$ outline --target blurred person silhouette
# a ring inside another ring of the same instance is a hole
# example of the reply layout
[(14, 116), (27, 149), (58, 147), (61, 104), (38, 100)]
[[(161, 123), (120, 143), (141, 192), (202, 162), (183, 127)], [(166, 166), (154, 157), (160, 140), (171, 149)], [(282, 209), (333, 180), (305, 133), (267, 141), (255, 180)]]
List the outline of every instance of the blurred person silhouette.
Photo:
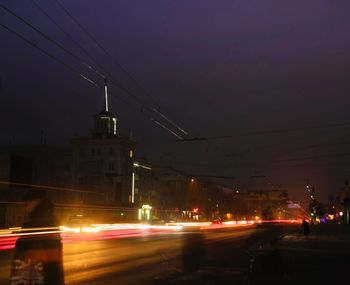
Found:
[[(61, 238), (58, 232), (58, 224), (54, 215), (54, 206), (46, 196), (46, 192), (42, 190), (29, 189), (23, 197), (27, 214), (27, 218), (23, 224), (21, 233), (25, 233), (27, 235), (21, 235), (16, 242), (14, 257), (11, 269), (10, 284), (13, 285), (64, 285), (63, 263)], [(48, 231), (49, 233), (42, 234), (43, 231)], [(41, 229), (39, 228), (53, 228), (51, 229)]]
[(310, 232), (309, 224), (304, 218), (302, 222), (302, 227), (304, 236), (308, 236)]

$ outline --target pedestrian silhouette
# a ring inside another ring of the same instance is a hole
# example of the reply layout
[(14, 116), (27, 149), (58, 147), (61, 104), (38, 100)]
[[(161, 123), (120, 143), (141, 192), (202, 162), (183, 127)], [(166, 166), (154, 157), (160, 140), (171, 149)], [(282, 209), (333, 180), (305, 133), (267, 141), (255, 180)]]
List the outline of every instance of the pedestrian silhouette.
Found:
[[(12, 264), (10, 280), (11, 285), (17, 284), (36, 285), (63, 285), (64, 281), (62, 247), (60, 235), (57, 231), (58, 225), (54, 216), (54, 205), (46, 198), (46, 194), (44, 190), (35, 190), (31, 189), (25, 194), (23, 198), (28, 216), (22, 227), (22, 234), (16, 243), (14, 258)], [(43, 229), (45, 228), (53, 228), (51, 229)]]
[(304, 219), (303, 218), (302, 224), (303, 232), (304, 236), (308, 236), (310, 232), (309, 225), (309, 223)]

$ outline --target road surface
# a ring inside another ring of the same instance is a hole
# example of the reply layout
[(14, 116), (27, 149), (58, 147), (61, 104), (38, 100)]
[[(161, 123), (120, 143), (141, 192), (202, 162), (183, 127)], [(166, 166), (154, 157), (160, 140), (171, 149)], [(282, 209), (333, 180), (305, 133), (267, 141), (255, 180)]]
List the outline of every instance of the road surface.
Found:
[[(186, 230), (156, 233), (148, 232), (142, 235), (130, 236), (123, 238), (115, 238), (94, 240), (86, 238), (76, 238), (64, 241), (64, 267), (66, 284), (164, 284), (165, 280), (171, 280), (180, 276), (187, 278), (194, 275), (194, 272), (205, 271), (220, 272), (224, 270), (233, 276), (231, 280), (243, 281), (249, 272), (251, 255), (262, 246), (280, 238), (286, 233), (295, 230), (296, 226), (286, 225), (253, 225), (245, 227), (208, 229), (196, 229), (190, 228)], [(2, 250), (0, 254), (0, 284), (6, 284), (8, 279), (11, 259), (14, 250)]]

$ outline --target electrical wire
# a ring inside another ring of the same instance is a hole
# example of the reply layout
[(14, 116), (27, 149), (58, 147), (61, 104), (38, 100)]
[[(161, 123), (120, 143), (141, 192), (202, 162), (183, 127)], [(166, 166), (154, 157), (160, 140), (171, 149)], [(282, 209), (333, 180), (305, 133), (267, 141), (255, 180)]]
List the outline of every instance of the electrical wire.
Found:
[[(73, 57), (87, 67), (92, 70), (101, 77), (105, 78), (106, 77), (95, 68), (91, 65), (87, 63), (80, 57), (76, 55), (57, 42), (37, 28), (5, 6), (0, 3), (0, 8), (1, 8), (34, 30), (46, 39), (58, 47), (65, 52)], [(67, 68), (71, 71), (79, 75), (83, 79), (89, 82), (97, 87), (100, 87), (94, 80), (85, 75), (81, 73), (76, 69), (70, 65), (61, 60), (52, 54), (41, 48), (25, 37), (7, 26), (3, 24), (0, 25), (7, 30), (26, 42), (33, 47), (37, 49), (46, 55)], [(174, 132), (162, 124), (152, 117), (148, 116), (150, 120), (154, 122), (159, 126), (166, 130), (177, 137), (177, 138), (182, 139), (182, 137), (178, 135)], [(131, 93), (128, 89), (124, 88), (121, 84), (117, 84), (113, 81), (109, 81), (125, 92), (130, 95), (132, 95), (136, 98), (136, 96)], [(125, 100), (118, 96), (118, 99), (122, 100), (122, 101), (130, 106), (133, 106)], [(114, 93), (110, 93), (113, 95), (114, 97)]]
[[(91, 54), (76, 40), (56, 21), (34, 0), (30, 0), (35, 7), (53, 23), (63, 34), (81, 50), (96, 66), (102, 70), (103, 70), (103, 68)], [(105, 75), (101, 73), (100, 76), (102, 77), (106, 77)]]
[(177, 129), (181, 131), (183, 134), (187, 135), (187, 133), (184, 129), (180, 127), (167, 117), (164, 113), (160, 112), (160, 107), (151, 94), (136, 80), (134, 76), (132, 76), (130, 72), (129, 73), (118, 60), (105, 48), (103, 46), (77, 19), (77, 18), (72, 15), (64, 6), (60, 1), (56, 0), (55, 1), (57, 4), (64, 12), (81, 30), (85, 32), (88, 36), (112, 61), (117, 67), (121, 70), (133, 81), (135, 85), (139, 87), (144, 93), (146, 95), (152, 100), (153, 104), (157, 106), (157, 110), (153, 108), (147, 108), (152, 111), (155, 111), (159, 114)]
[(269, 130), (265, 130), (253, 132), (243, 132), (235, 134), (207, 137), (194, 137), (186, 139), (180, 140), (175, 140), (175, 142), (191, 142), (200, 141), (213, 140), (228, 139), (235, 138), (241, 136), (252, 136), (270, 134), (289, 133), (294, 132), (307, 131), (315, 129), (333, 128), (342, 127), (349, 127), (350, 123), (336, 123), (338, 124), (326, 125), (322, 125), (306, 127), (291, 128), (281, 129)]
[(78, 71), (73, 67), (61, 60), (56, 57), (50, 53), (41, 48), (31, 41), (12, 29), (2, 23), (0, 23), (1, 28), (2, 27), (19, 38), (24, 41), (28, 44), (41, 52), (52, 59), (60, 64), (72, 72), (76, 74), (81, 78), (87, 81), (96, 87), (100, 86), (93, 80), (87, 76), (83, 74)]
[(11, 10), (7, 7), (2, 4), (0, 4), (0, 8), (1, 8), (11, 15), (19, 20), (38, 33), (47, 40), (68, 54), (74, 58), (82, 64), (89, 69), (94, 71), (97, 74), (103, 78), (106, 77), (100, 73), (91, 65), (85, 62), (84, 59), (75, 54), (53, 39), (36, 27), (23, 18), (18, 15)]
[[(96, 66), (98, 66), (102, 70), (108, 75), (109, 81), (111, 83), (132, 97), (140, 104), (140, 108), (142, 108), (144, 103), (140, 102), (139, 103), (139, 98), (122, 85), (119, 81), (113, 78), (109, 72), (105, 70), (89, 52), (83, 47), (67, 32), (47, 13), (44, 9), (33, 0), (31, 0), (31, 1), (36, 8), (40, 11), (63, 33), (74, 43), (93, 61)], [(98, 71), (95, 67), (94, 70), (100, 77), (104, 78), (108, 77), (107, 76)], [(40, 30), (39, 33), (43, 34)], [(48, 39), (48, 37), (46, 34), (46, 38)], [(72, 54), (72, 53), (68, 51), (68, 53)], [(82, 61), (81, 57), (80, 60)], [(29, 23), (28, 24), (31, 26)]]
[[(265, 145), (261, 145), (254, 147), (249, 148), (246, 150), (240, 152), (232, 153), (225, 154), (225, 158), (228, 158), (241, 156), (250, 154), (254, 152), (262, 151), (263, 149), (264, 153), (264, 154), (268, 152), (275, 152), (273, 153), (279, 152), (281, 152), (275, 148), (278, 147), (282, 147), (287, 145), (291, 143), (294, 143), (301, 140), (301, 139), (306, 140), (303, 138), (298, 138), (294, 140), (289, 140), (284, 142), (273, 144)], [(337, 138), (337, 141), (333, 142), (329, 142), (328, 139), (326, 143), (309, 143), (309, 144), (296, 147), (294, 147), (288, 150), (289, 153), (307, 151), (317, 149), (317, 148), (333, 146), (338, 145), (350, 145), (350, 143), (348, 139), (350, 135), (345, 135), (347, 136), (342, 136), (341, 138)]]
[[(96, 87), (98, 88), (100, 87), (95, 81), (91, 79), (87, 76), (81, 73), (73, 67), (63, 61), (52, 54), (43, 49), (35, 44), (31, 41), (9, 27), (1, 23), (0, 22), (0, 26), (7, 30), (9, 32), (15, 35), (22, 40), (34, 48), (38, 50), (50, 58), (59, 63), (72, 72), (78, 75), (82, 79), (87, 81), (92, 84)], [(149, 117), (150, 120), (154, 122), (161, 127), (171, 133), (177, 137), (181, 139), (182, 137), (178, 135), (152, 117)], [(133, 108), (133, 106), (128, 102), (124, 100), (120, 97), (115, 95), (114, 93), (110, 92), (111, 95), (116, 97), (120, 100), (121, 100), (126, 104)]]

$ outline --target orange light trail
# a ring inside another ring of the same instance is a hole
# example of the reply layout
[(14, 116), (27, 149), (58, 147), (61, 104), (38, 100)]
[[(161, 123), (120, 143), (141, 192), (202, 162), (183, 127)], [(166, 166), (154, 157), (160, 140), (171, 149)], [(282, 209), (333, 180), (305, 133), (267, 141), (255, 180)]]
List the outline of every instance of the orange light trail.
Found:
[(230, 228), (252, 226), (255, 224), (264, 223), (300, 223), (299, 220), (248, 220), (242, 220), (240, 221), (228, 221), (218, 224), (214, 224), (210, 222), (193, 222), (171, 223), (163, 225), (133, 224), (134, 223), (116, 224), (93, 224), (89, 226), (85, 226), (80, 228), (72, 228), (64, 226), (45, 228), (12, 228), (0, 230), (0, 251), (14, 248), (16, 241), (19, 237), (27, 237), (40, 235), (61, 234), (63, 244), (76, 241), (86, 241), (110, 239), (121, 238), (127, 238), (141, 236), (167, 234), (181, 231), (187, 228), (192, 229), (192, 228), (200, 230), (214, 230), (224, 228)]

